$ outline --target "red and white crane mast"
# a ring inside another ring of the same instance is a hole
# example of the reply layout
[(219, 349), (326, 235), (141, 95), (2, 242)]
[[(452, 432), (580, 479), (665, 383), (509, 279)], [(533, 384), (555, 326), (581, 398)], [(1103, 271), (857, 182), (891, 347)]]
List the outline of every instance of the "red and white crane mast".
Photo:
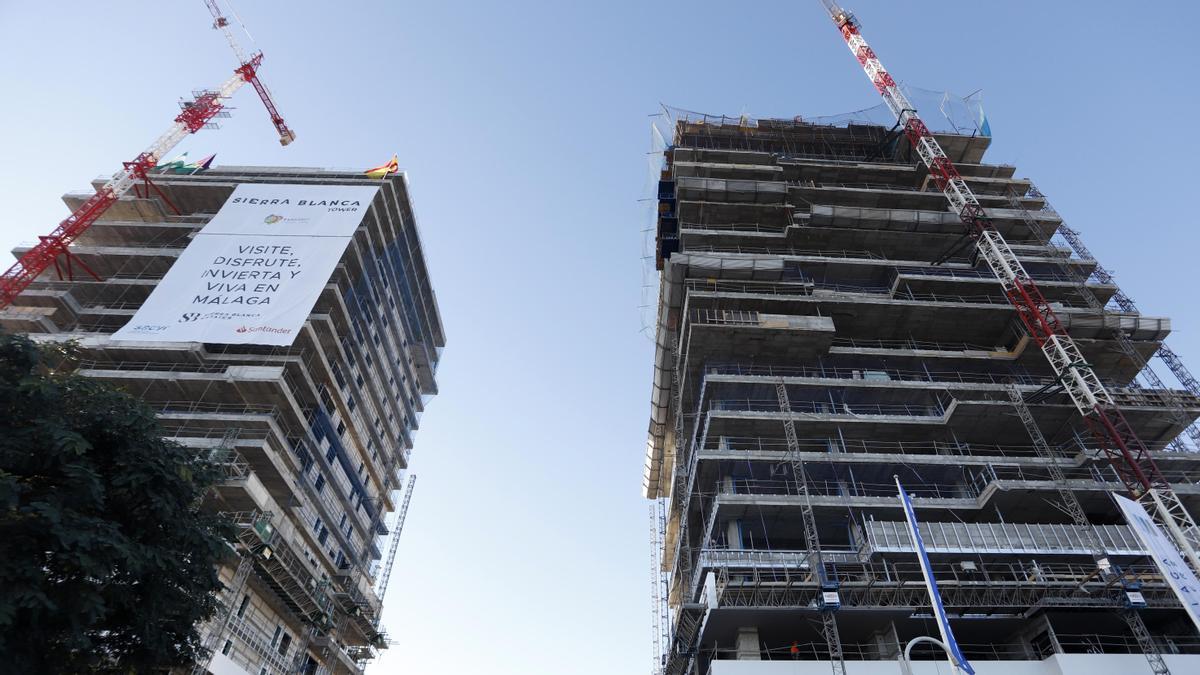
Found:
[(0, 278), (0, 310), (5, 308), (44, 271), (64, 256), (70, 260), (69, 246), (127, 191), (139, 181), (145, 181), (150, 170), (186, 136), (206, 127), (224, 108), (224, 102), (246, 83), (252, 84), (262, 99), (280, 136), (281, 145), (288, 145), (295, 137), (294, 133), (287, 127), (256, 74), (263, 57), (261, 51), (245, 58), (214, 1), (204, 0), (217, 18), (213, 25), (223, 29), (241, 64), (218, 89), (198, 92), (192, 101), (183, 103), (182, 110), (171, 127), (134, 159), (124, 163), (122, 168), (48, 235), (39, 237), (39, 242), (20, 257)]
[(1130, 493), (1142, 501), (1168, 530), (1193, 567), (1200, 571), (1200, 530), (1155, 464), (1146, 446), (1142, 443), (1057, 316), (957, 170), (892, 77), (862, 35), (856, 18), (831, 0), (821, 0), (850, 49), (898, 122), (904, 133), (941, 190), (974, 239), (979, 254), (995, 274), (1026, 329), (1048, 359), (1057, 376)]

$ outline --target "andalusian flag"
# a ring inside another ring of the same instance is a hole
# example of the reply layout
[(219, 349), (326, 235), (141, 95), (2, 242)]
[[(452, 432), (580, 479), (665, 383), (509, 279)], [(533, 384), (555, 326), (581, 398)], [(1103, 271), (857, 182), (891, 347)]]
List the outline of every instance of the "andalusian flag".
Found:
[(172, 171), (179, 169), (186, 165), (188, 155), (187, 151), (182, 153), (169, 161), (157, 164), (155, 168), (163, 172)]
[(393, 155), (392, 159), (387, 163), (383, 165), (366, 170), (365, 174), (372, 178), (378, 178), (382, 179), (391, 174), (397, 173), (399, 168), (397, 155)]

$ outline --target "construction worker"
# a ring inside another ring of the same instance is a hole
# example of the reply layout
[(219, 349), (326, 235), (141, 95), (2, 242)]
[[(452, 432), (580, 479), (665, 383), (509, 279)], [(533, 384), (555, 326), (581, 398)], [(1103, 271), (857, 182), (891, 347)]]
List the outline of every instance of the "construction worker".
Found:
[(793, 660), (798, 660), (800, 657), (800, 649), (797, 641), (793, 641), (789, 651)]

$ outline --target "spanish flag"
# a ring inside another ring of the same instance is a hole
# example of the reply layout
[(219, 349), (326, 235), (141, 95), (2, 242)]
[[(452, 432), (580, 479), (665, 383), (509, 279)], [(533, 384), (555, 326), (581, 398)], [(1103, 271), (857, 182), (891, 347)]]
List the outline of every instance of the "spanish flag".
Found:
[(387, 163), (383, 165), (366, 170), (365, 173), (368, 177), (381, 179), (391, 174), (397, 173), (399, 168), (397, 155), (393, 155), (392, 159)]

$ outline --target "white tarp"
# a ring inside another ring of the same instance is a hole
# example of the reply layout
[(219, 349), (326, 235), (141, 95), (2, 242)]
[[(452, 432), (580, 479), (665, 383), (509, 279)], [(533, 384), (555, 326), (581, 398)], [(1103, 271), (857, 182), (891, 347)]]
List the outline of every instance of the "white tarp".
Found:
[(160, 342), (199, 342), (288, 346), (292, 344), (377, 192), (377, 186), (240, 184), (216, 215), (196, 235), (132, 319), (113, 335), (113, 339)]
[(1152, 557), (1194, 623), (1200, 629), (1200, 582), (1193, 571), (1183, 559), (1172, 542), (1153, 521), (1141, 504), (1127, 498), (1115, 494), (1112, 495), (1132, 530), (1150, 552)]

